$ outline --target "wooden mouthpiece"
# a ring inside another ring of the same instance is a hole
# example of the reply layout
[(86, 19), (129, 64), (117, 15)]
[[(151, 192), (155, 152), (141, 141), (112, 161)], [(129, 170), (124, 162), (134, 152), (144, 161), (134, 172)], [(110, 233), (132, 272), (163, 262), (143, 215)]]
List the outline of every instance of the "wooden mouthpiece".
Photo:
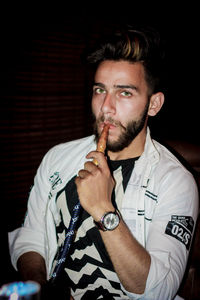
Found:
[[(109, 128), (110, 127), (109, 124), (105, 124), (100, 136), (97, 144), (97, 148), (96, 150), (100, 152), (105, 153), (106, 145), (108, 136)], [(93, 162), (96, 165), (98, 165), (98, 163), (96, 159), (94, 159)]]

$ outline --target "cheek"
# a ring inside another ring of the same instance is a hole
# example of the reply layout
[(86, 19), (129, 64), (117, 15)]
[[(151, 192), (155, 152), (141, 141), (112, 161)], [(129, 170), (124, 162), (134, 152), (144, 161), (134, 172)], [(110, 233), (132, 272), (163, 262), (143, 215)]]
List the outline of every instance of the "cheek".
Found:
[(94, 98), (92, 98), (92, 102), (91, 105), (93, 114), (96, 116), (98, 115), (101, 109), (101, 105), (100, 101), (96, 101), (98, 100)]
[(95, 101), (92, 100), (91, 106), (93, 114), (96, 115), (96, 112), (97, 110)]
[(137, 101), (131, 102), (133, 101), (128, 101), (125, 103), (119, 103), (117, 108), (118, 116), (121, 120), (122, 122), (126, 123), (133, 120), (133, 121), (137, 121), (140, 117), (140, 116), (143, 112), (145, 108), (145, 104), (147, 103), (135, 102)]
[(125, 104), (119, 103), (117, 106), (116, 112), (117, 110), (117, 116), (119, 119), (124, 125), (131, 120), (134, 120), (132, 119), (136, 118), (136, 111), (137, 111), (136, 107), (134, 107), (131, 103), (127, 103)]

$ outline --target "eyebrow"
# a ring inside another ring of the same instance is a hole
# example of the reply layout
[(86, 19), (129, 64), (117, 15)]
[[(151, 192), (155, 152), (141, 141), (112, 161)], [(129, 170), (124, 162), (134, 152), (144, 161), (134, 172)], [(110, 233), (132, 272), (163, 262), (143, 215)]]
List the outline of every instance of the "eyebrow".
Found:
[(99, 86), (103, 88), (105, 88), (105, 85), (102, 83), (98, 82), (94, 82), (93, 85), (94, 86)]
[[(134, 85), (130, 84), (131, 85), (114, 85), (114, 88), (123, 88), (121, 89), (126, 88), (134, 90), (138, 92), (138, 88)], [(98, 86), (103, 88), (107, 87), (102, 83), (98, 82), (94, 82), (93, 86)]]
[(131, 89), (137, 91), (138, 91), (138, 89), (135, 85), (129, 84), (131, 85), (114, 85), (114, 87), (119, 88), (123, 88), (121, 89), (126, 88)]

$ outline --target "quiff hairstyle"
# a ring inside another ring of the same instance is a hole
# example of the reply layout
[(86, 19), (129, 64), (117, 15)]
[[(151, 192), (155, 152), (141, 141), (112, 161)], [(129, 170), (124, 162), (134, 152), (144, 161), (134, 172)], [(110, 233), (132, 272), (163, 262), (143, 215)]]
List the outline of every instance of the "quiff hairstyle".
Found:
[(149, 96), (161, 90), (162, 89), (160, 85), (162, 69), (163, 53), (160, 46), (160, 37), (157, 31), (153, 29), (144, 29), (140, 30), (129, 27), (128, 28), (116, 31), (115, 33), (107, 37), (98, 44), (87, 56), (86, 61), (97, 68), (100, 63), (106, 60), (121, 61), (119, 60), (127, 61), (131, 63), (139, 62), (144, 66), (145, 76), (146, 81), (149, 89)]

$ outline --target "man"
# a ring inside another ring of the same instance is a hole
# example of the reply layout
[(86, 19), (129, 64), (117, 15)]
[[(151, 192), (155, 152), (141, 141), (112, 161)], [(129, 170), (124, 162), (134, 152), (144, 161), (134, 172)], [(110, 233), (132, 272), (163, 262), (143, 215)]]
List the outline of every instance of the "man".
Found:
[[(57, 260), (57, 256), (65, 238), (73, 208), (79, 200), (83, 209), (80, 216), (73, 243), (65, 263), (62, 276), (63, 286), (69, 285), (74, 299), (154, 299), (170, 300), (175, 297), (184, 273), (198, 212), (198, 196), (196, 184), (192, 176), (168, 150), (150, 137), (150, 132), (147, 126), (148, 117), (157, 115), (164, 102), (164, 95), (159, 88), (160, 61), (158, 40), (153, 32), (129, 30), (118, 32), (109, 40), (104, 42), (88, 56), (88, 61), (96, 67), (93, 86), (92, 109), (95, 119), (95, 134), (97, 140), (105, 124), (109, 125), (106, 155), (96, 151), (96, 142), (92, 136), (57, 146), (50, 150), (44, 158), (38, 170), (28, 204), (28, 213), (23, 227), (9, 234), (12, 261), (24, 278), (38, 281), (43, 285), (52, 273)], [(94, 165), (93, 158), (99, 163)]]

